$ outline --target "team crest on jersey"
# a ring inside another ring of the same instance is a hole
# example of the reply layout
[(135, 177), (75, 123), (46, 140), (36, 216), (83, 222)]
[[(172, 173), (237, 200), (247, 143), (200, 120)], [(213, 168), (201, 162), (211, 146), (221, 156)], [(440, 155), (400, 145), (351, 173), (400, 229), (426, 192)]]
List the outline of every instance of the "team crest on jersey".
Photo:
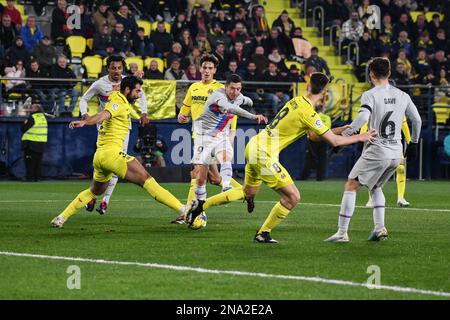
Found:
[(315, 124), (317, 128), (317, 129), (321, 129), (323, 127), (322, 122), (320, 119), (317, 119), (315, 123)]
[(112, 110), (117, 111), (117, 110), (119, 106), (118, 104), (113, 104), (111, 107)]

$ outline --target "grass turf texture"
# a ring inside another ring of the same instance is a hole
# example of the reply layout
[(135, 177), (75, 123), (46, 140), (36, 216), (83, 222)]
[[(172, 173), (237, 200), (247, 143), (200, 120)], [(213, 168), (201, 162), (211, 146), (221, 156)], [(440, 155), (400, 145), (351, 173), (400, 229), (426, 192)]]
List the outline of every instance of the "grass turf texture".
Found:
[[(105, 217), (82, 210), (71, 218), (62, 229), (51, 229), (49, 223), (77, 194), (87, 186), (87, 182), (47, 182), (34, 184), (24, 183), (0, 182), (0, 251), (137, 262), (177, 265), (215, 269), (328, 278), (364, 283), (369, 276), (366, 269), (371, 265), (378, 265), (381, 270), (381, 284), (429, 290), (450, 292), (450, 243), (449, 238), (450, 212), (401, 209), (386, 209), (386, 224), (391, 236), (388, 241), (369, 244), (366, 240), (373, 226), (371, 209), (357, 208), (350, 225), (350, 244), (329, 244), (322, 241), (336, 231), (339, 207), (325, 204), (340, 204), (344, 182), (340, 181), (304, 182), (298, 184), (304, 204), (300, 204), (273, 233), (273, 237), (281, 242), (276, 245), (263, 245), (252, 242), (255, 231), (262, 223), (278, 197), (275, 193), (263, 186), (257, 200), (255, 212), (247, 215), (244, 203), (238, 202), (208, 210), (208, 227), (197, 231), (189, 230), (186, 226), (168, 224), (177, 215), (148, 197), (144, 190), (130, 184), (118, 184)], [(139, 267), (38, 259), (25, 257), (0, 256), (0, 299), (20, 298), (33, 299), (438, 299), (442, 297), (413, 293), (406, 293), (286, 279), (268, 279), (255, 277), (200, 273)], [(450, 209), (449, 182), (413, 182), (407, 183), (407, 199), (413, 204), (412, 208)], [(81, 290), (67, 290), (67, 267), (71, 265), (78, 265), (81, 270)], [(187, 198), (188, 184), (167, 184), (166, 187), (181, 199)], [(394, 206), (396, 201), (395, 183), (389, 182), (384, 189), (388, 206)], [(363, 190), (358, 194), (357, 205), (364, 205), (367, 200), (367, 191)], [(209, 194), (218, 193), (218, 188), (210, 187)]]

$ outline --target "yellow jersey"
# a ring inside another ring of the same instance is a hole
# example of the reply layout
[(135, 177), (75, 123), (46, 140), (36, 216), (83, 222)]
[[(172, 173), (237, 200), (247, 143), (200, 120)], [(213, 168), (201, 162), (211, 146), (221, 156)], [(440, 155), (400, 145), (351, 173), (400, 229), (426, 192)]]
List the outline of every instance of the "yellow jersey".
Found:
[(115, 91), (110, 94), (109, 100), (106, 104), (104, 110), (110, 112), (111, 118), (102, 122), (99, 131), (99, 136), (97, 142), (97, 148), (118, 148), (122, 149), (126, 135), (130, 129), (131, 113), (131, 107), (125, 96), (118, 91)]
[(267, 153), (271, 155), (279, 154), (286, 147), (304, 135), (310, 130), (314, 132), (318, 135), (322, 135), (330, 129), (323, 123), (319, 114), (315, 110), (310, 100), (304, 96), (300, 96), (288, 101), (275, 117), (270, 124), (267, 125), (264, 131), (255, 136), (259, 149), (263, 150)]
[[(213, 92), (220, 88), (225, 86), (214, 79), (210, 84), (205, 84), (200, 81), (192, 84), (189, 88), (184, 99), (182, 108), (180, 109), (180, 113), (186, 116), (192, 116), (192, 122), (196, 120), (202, 113), (204, 109), (206, 101)], [(231, 130), (236, 130), (237, 120), (237, 116), (235, 116), (231, 123)]]

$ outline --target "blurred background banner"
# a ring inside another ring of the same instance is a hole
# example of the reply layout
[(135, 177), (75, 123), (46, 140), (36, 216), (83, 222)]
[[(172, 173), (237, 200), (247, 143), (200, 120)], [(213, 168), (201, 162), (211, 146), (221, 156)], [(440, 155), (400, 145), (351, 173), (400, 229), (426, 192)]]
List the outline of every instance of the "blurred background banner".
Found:
[(172, 118), (176, 116), (175, 104), (176, 94), (176, 81), (152, 80), (145, 80), (142, 88), (147, 100), (148, 108), (148, 115), (151, 120), (156, 120)]

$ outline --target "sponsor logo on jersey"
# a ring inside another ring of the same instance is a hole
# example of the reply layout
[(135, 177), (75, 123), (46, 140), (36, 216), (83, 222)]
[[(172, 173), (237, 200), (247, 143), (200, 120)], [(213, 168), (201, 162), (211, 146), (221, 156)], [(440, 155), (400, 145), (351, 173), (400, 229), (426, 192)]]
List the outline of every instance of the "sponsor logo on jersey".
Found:
[(321, 129), (323, 126), (322, 121), (319, 119), (318, 118), (315, 122), (315, 124), (317, 128), (317, 129)]
[(111, 107), (112, 110), (117, 111), (119, 106), (118, 104), (113, 104)]

